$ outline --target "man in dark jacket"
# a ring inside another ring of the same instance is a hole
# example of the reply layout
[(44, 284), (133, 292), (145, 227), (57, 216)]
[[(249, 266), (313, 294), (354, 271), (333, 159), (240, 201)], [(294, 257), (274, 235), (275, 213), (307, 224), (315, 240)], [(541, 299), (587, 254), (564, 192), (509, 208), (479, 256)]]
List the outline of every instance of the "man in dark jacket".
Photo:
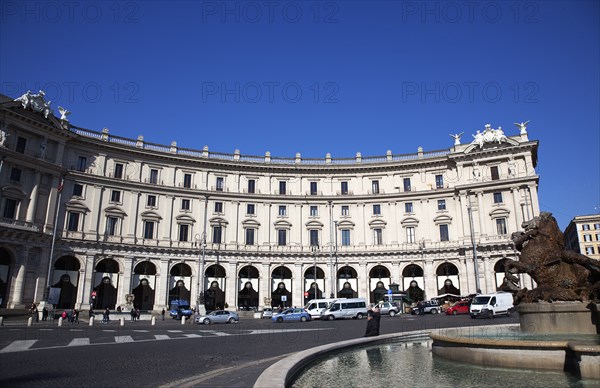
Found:
[(379, 325), (380, 313), (377, 319), (374, 317), (378, 314), (371, 310), (368, 313), (367, 324), (366, 331), (364, 336), (366, 337), (377, 336), (379, 335)]

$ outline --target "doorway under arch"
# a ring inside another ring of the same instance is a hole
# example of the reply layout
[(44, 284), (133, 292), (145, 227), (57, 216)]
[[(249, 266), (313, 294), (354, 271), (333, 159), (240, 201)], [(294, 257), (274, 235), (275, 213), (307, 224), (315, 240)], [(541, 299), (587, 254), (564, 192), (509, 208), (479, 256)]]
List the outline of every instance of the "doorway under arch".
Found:
[(104, 308), (115, 309), (117, 298), (117, 289), (119, 278), (120, 267), (117, 261), (113, 259), (104, 259), (96, 264), (94, 276), (96, 286), (93, 288), (96, 293), (96, 297), (93, 304), (95, 309), (106, 309)]

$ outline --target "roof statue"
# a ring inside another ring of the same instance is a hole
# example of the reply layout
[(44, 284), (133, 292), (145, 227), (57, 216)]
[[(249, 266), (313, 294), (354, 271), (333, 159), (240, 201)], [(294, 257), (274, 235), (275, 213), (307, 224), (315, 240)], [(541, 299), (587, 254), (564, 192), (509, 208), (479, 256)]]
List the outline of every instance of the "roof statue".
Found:
[(451, 136), (454, 140), (454, 146), (462, 144), (460, 142), (461, 136), (465, 133), (463, 132), (459, 134), (450, 134), (450, 138)]
[(25, 93), (14, 101), (20, 101), (24, 109), (30, 108), (34, 111), (43, 114), (46, 119), (51, 113), (53, 116), (53, 111), (50, 107), (51, 101), (45, 101), (45, 92), (41, 90), (36, 94), (32, 94), (30, 90)]
[(520, 130), (520, 134), (522, 135), (527, 134), (526, 128), (528, 123), (529, 123), (529, 119), (528, 121), (519, 123), (514, 123)]
[(499, 143), (506, 142), (507, 138), (504, 133), (501, 127), (498, 127), (498, 129), (493, 129), (490, 124), (486, 124), (483, 133), (477, 130), (475, 135), (471, 135), (475, 138), (474, 139), (471, 144), (477, 144), (482, 149), (485, 143), (491, 143), (495, 142)]
[(64, 108), (60, 106), (59, 105), (58, 110), (61, 115), (60, 120), (65, 122), (69, 122), (67, 116), (71, 114), (71, 112)]

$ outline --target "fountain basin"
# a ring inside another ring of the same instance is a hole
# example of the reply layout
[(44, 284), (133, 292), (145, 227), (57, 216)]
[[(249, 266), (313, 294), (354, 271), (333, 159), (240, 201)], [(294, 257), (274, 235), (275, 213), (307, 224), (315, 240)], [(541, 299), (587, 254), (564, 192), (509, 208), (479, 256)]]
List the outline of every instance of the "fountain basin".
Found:
[(519, 314), (520, 326), (522, 332), (531, 333), (531, 332), (552, 334), (557, 333), (571, 333), (600, 334), (599, 316), (598, 305), (592, 304), (586, 304), (579, 302), (555, 302), (551, 303), (526, 303), (517, 305), (517, 310)]

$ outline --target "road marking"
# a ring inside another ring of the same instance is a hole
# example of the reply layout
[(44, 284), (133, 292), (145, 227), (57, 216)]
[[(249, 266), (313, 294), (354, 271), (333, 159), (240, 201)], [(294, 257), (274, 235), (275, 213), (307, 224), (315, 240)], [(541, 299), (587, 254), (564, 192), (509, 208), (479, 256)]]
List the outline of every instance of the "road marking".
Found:
[(90, 343), (90, 339), (88, 338), (75, 338), (66, 346), (82, 346), (89, 345)]
[(184, 334), (185, 337), (190, 338), (201, 338), (202, 336), (198, 334)]
[(133, 338), (130, 336), (115, 336), (115, 342), (118, 343), (134, 342)]
[(167, 332), (174, 333), (181, 333), (184, 331), (180, 330), (167, 330)]
[(224, 332), (221, 332), (213, 330), (205, 330), (200, 332), (203, 332), (213, 334), (216, 336), (231, 336), (232, 334)]
[(133, 330), (133, 332), (145, 333), (149, 332), (149, 330)]
[(82, 329), (70, 329), (71, 332), (81, 332), (85, 330)]
[(55, 329), (38, 329), (41, 331), (52, 331)]
[(163, 340), (170, 339), (170, 336), (161, 334), (157, 335), (154, 335), (154, 337), (158, 340)]
[(31, 346), (37, 342), (37, 340), (17, 340), (12, 342), (12, 343), (1, 350), (0, 349), (0, 353), (15, 352), (28, 350)]
[(116, 330), (104, 329), (101, 331), (106, 332), (116, 332)]

